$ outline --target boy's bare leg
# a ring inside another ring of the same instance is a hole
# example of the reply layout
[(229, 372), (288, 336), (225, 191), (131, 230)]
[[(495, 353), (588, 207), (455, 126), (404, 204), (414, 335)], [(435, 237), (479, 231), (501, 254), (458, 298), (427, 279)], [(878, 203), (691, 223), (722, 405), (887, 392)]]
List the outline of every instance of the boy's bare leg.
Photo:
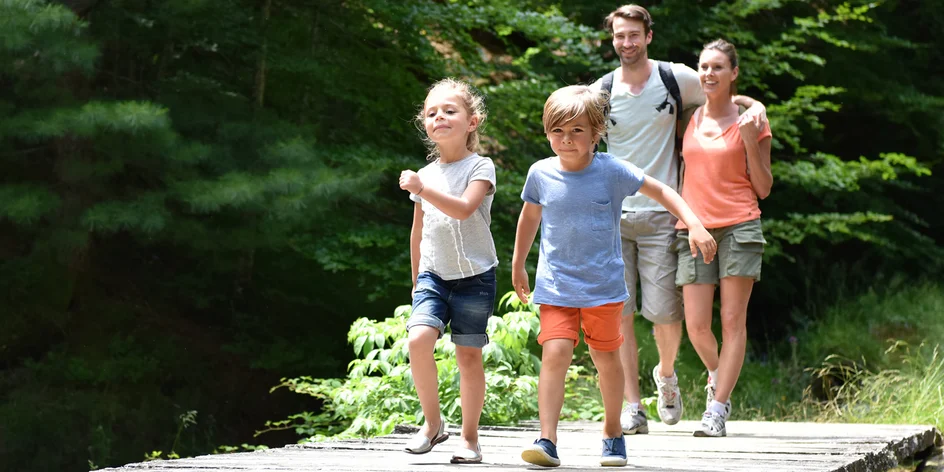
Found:
[(622, 429), (620, 423), (620, 415), (623, 396), (623, 370), (620, 359), (620, 352), (617, 350), (606, 352), (590, 348), (590, 353), (599, 375), (599, 382), (605, 413), (603, 433), (606, 438), (616, 438), (622, 436)]
[(538, 393), (539, 413), (541, 428), (541, 437), (549, 439), (556, 445), (558, 441), (557, 434), (557, 428), (564, 399), (564, 386), (567, 370), (571, 363), (574, 349), (574, 341), (570, 339), (550, 339), (543, 342), (542, 364), (539, 381)]
[(438, 393), (438, 384), (437, 369), (433, 353), (435, 344), (439, 336), (438, 329), (428, 326), (421, 325), (412, 327), (409, 332), (409, 339), (410, 365), (417, 393), (425, 418), (425, 422), (419, 430), (427, 437), (432, 440), (439, 428), (441, 415)]
[(460, 373), (460, 389), (462, 416), (462, 433), (463, 447), (476, 451), (478, 443), (478, 429), (481, 413), (483, 409), (486, 387), (481, 348), (462, 346), (456, 346), (457, 361)]

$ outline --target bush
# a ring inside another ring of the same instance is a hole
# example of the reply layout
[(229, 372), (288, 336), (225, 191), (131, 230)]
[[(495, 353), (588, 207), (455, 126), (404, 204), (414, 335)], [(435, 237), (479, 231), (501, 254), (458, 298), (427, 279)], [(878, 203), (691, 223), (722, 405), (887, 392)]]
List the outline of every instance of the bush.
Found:
[[(354, 322), (348, 334), (356, 359), (350, 363), (346, 379), (316, 379), (308, 377), (285, 379), (273, 389), (284, 388), (324, 400), (323, 411), (317, 414), (304, 412), (276, 422), (269, 422), (259, 434), (276, 430), (293, 429), (308, 440), (335, 439), (389, 434), (399, 423), (419, 423), (423, 416), (414, 388), (408, 361), (408, 339), (405, 327), (410, 311), (410, 306), (399, 306), (391, 317), (378, 321), (361, 318)], [(491, 317), (487, 330), (490, 342), (483, 350), (487, 389), (481, 423), (487, 425), (508, 425), (537, 417), (537, 388), (541, 362), (536, 354), (539, 319), (534, 305), (521, 303), (510, 291), (499, 303), (503, 315)], [(582, 365), (573, 364), (567, 374), (573, 387), (568, 390), (562, 417), (566, 419), (600, 419), (602, 414), (595, 372)], [(440, 401), (447, 421), (460, 423), (459, 376), (453, 343), (441, 338), (436, 344), (434, 354), (439, 374)]]

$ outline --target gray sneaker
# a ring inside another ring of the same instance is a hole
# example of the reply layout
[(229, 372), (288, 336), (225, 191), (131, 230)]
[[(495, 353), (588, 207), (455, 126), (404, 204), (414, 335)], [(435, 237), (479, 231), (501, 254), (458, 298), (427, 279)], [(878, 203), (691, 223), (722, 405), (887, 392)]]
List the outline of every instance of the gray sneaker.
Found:
[(668, 425), (673, 425), (679, 422), (682, 416), (683, 408), (677, 377), (668, 378), (664, 378), (659, 374), (660, 366), (656, 365), (653, 370), (653, 375), (657, 388), (658, 402), (657, 400), (658, 412), (661, 420)]
[(641, 434), (647, 434), (649, 431), (647, 417), (643, 411), (631, 405), (627, 405), (622, 411), (620, 417), (620, 421), (623, 433), (626, 435)]
[(725, 425), (726, 421), (725, 417), (709, 410), (704, 412), (700, 427), (700, 429), (694, 432), (694, 437), (726, 437), (726, 429)]

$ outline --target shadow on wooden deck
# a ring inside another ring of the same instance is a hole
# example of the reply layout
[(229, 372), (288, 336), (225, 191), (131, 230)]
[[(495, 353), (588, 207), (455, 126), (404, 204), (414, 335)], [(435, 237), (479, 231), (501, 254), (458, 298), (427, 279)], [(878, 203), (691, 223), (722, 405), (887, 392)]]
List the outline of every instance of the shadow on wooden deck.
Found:
[[(930, 426), (748, 422), (732, 421), (727, 424), (728, 438), (696, 438), (691, 435), (698, 422), (683, 421), (673, 427), (651, 421), (649, 435), (626, 436), (629, 462), (625, 469), (637, 471), (757, 471), (768, 472), (819, 471), (868, 472), (889, 470), (899, 463), (933, 447), (940, 433)], [(519, 451), (538, 437), (537, 426), (532, 424), (520, 428), (483, 427), (480, 434), (485, 463), (478, 465), (454, 465), (449, 463), (451, 453), (460, 443), (457, 428), (447, 428), (452, 437), (429, 453), (420, 456), (402, 453), (403, 444), (410, 435), (409, 431), (371, 439), (296, 445), (256, 452), (203, 456), (193, 458), (132, 464), (108, 471), (152, 470), (161, 472), (288, 471), (455, 471), (465, 469), (500, 469), (506, 471), (522, 471), (543, 469), (523, 462)], [(557, 469), (580, 470), (614, 470), (598, 466), (601, 448), (600, 423), (562, 423), (559, 430), (559, 454), (563, 464)]]

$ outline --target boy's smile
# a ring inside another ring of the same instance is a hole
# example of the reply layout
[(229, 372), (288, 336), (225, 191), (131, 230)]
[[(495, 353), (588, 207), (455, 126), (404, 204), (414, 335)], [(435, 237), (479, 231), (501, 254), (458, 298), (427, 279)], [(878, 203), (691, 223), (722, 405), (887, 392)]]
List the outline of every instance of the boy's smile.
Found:
[(595, 137), (588, 116), (584, 113), (569, 121), (558, 124), (549, 130), (546, 135), (553, 150), (560, 159), (561, 169), (567, 171), (577, 171), (583, 169), (590, 163), (592, 152), (597, 140)]

